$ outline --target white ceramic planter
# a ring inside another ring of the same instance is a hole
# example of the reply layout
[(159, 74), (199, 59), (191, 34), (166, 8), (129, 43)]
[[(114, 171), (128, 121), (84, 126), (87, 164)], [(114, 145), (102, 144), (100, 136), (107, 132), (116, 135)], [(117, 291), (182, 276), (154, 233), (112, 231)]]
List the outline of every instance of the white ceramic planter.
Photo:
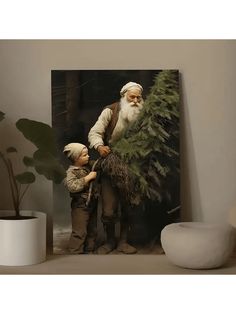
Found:
[(225, 224), (213, 224), (197, 222), (183, 222), (181, 223), (174, 223), (166, 226), (161, 233), (161, 243), (168, 259), (175, 265), (186, 268), (199, 269), (207, 269), (220, 267), (225, 264), (233, 252), (234, 244), (234, 235), (232, 226)]
[[(0, 219), (0, 265), (15, 266), (31, 265), (43, 262), (46, 258), (46, 214), (42, 212), (34, 211), (21, 211), (21, 215), (28, 216), (32, 216), (37, 217), (33, 219), (15, 220), (8, 220)], [(0, 216), (7, 216), (12, 215), (12, 211), (0, 211)]]

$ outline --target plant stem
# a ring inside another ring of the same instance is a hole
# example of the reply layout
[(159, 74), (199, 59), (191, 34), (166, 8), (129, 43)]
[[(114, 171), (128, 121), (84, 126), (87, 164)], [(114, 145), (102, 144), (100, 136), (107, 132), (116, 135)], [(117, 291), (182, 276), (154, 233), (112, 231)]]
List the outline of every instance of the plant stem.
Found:
[(28, 184), (23, 192), (19, 198), (19, 207), (22, 200), (30, 185), (31, 184)]
[(13, 171), (10, 166), (11, 162), (10, 161), (10, 165), (4, 155), (0, 152), (0, 156), (4, 163), (6, 167), (8, 174), (8, 175), (10, 186), (13, 201), (15, 212), (16, 210), (16, 216), (18, 211), (19, 214), (19, 210), (17, 210), (17, 202), (18, 204), (17, 196), (17, 192), (18, 191), (14, 190), (14, 183), (13, 185), (14, 177)]
[(7, 159), (9, 166), (9, 168), (11, 176), (10, 176), (12, 180), (12, 182), (14, 189), (13, 189), (15, 192), (15, 206), (16, 216), (20, 216), (19, 209), (19, 203), (20, 205), (19, 196), (19, 192), (17, 184), (14, 173), (12, 163), (10, 159), (9, 158)]

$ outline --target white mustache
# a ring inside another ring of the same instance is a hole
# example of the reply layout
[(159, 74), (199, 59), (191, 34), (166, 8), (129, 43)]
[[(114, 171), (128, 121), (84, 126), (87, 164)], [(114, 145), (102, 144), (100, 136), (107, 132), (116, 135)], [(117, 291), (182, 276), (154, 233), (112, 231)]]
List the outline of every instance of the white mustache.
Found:
[(141, 103), (137, 103), (132, 102), (128, 103), (131, 105), (129, 106), (136, 107), (140, 107), (141, 105)]

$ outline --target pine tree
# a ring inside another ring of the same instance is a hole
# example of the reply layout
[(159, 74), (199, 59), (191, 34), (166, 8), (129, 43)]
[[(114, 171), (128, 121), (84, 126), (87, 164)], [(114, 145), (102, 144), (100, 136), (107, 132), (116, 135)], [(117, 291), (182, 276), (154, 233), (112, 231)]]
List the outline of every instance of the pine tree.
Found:
[(178, 78), (178, 71), (170, 70), (162, 70), (156, 77), (137, 120), (132, 124), (126, 130), (121, 139), (112, 145), (112, 153), (107, 156), (102, 164), (103, 171), (110, 175), (113, 182), (120, 192), (121, 196), (130, 204), (137, 204), (145, 199), (149, 199), (160, 202), (166, 199), (170, 200), (173, 183), (178, 181), (179, 175), (179, 101)]

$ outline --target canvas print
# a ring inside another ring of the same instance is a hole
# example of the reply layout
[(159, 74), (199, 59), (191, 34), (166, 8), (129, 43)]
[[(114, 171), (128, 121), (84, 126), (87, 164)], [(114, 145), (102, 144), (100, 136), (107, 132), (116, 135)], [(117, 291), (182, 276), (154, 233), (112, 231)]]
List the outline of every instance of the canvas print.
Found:
[(54, 185), (53, 244), (55, 254), (159, 254), (163, 252), (160, 243), (160, 231), (168, 224), (179, 220), (180, 212), (179, 114), (179, 70), (53, 70), (52, 75), (52, 125), (56, 135), (59, 161), (65, 170), (65, 177), (62, 184)]

